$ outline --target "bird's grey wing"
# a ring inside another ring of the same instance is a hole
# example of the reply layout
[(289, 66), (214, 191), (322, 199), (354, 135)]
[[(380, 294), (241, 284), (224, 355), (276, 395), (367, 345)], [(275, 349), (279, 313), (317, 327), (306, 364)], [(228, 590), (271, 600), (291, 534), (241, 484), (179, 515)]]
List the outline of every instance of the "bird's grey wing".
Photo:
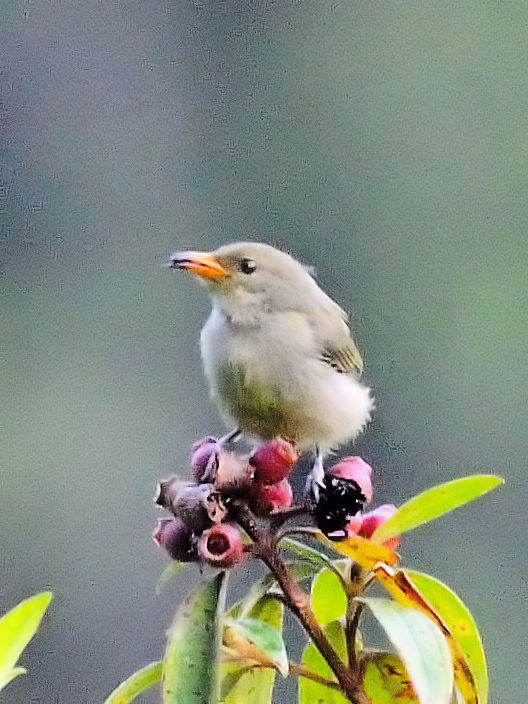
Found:
[(357, 377), (361, 376), (363, 369), (363, 360), (353, 340), (350, 338), (345, 344), (338, 346), (328, 345), (322, 351), (321, 356), (321, 360), (328, 364), (341, 373), (352, 373)]
[(347, 320), (348, 316), (332, 299), (319, 289), (317, 304), (312, 306), (307, 316), (312, 329), (321, 360), (333, 367), (336, 371), (346, 374), (352, 374), (357, 377), (361, 376), (363, 369), (363, 361), (360, 353), (353, 339)]

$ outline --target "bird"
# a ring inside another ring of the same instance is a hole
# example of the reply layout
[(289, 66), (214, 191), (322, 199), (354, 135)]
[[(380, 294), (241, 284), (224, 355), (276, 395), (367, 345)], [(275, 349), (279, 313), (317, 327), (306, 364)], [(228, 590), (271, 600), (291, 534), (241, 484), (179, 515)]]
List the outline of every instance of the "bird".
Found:
[(318, 286), (311, 268), (303, 265), (290, 254), (261, 242), (236, 242), (224, 245), (211, 252), (195, 251), (175, 251), (170, 257), (169, 268), (191, 272), (207, 290), (212, 300), (212, 310), (201, 332), (200, 343), (202, 360), (212, 397), (225, 421), (236, 428), (223, 439), (232, 440), (242, 433), (261, 440), (282, 436), (295, 443), (301, 452), (311, 450), (315, 457), (310, 480), (316, 492), (324, 476), (323, 458), (328, 452), (357, 437), (371, 418), (374, 402), (370, 389), (360, 381), (364, 363), (350, 331), (346, 312)]

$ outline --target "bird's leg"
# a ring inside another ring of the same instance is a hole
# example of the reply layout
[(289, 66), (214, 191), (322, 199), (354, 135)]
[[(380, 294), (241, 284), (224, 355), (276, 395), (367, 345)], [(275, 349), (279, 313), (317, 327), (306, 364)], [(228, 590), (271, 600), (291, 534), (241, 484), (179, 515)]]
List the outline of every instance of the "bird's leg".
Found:
[(225, 435), (218, 439), (217, 444), (221, 449), (226, 445), (230, 444), (230, 443), (238, 441), (241, 435), (242, 435), (242, 431), (240, 427), (237, 427)]
[(307, 478), (306, 487), (306, 493), (316, 502), (318, 501), (320, 488), (324, 487), (324, 482), (325, 472), (323, 462), (323, 457), (319, 447), (317, 447), (315, 459), (310, 473)]

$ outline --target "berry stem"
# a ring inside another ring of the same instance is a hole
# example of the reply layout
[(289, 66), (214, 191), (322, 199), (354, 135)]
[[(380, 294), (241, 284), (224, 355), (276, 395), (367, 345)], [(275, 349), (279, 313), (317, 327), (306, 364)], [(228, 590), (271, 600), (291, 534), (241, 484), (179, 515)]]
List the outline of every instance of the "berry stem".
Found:
[(368, 700), (361, 687), (358, 671), (350, 668), (342, 661), (319, 624), (311, 607), (308, 596), (292, 576), (281, 558), (277, 549), (275, 536), (269, 531), (261, 530), (257, 525), (249, 509), (240, 502), (232, 506), (237, 521), (254, 542), (253, 553), (264, 562), (275, 578), (282, 590), (285, 602), (288, 607), (297, 618), (334, 673), (342, 691), (353, 704), (368, 704)]
[(355, 599), (365, 592), (372, 582), (374, 578), (372, 573), (364, 569), (355, 562), (352, 562), (350, 569), (350, 579), (348, 584), (347, 595), (348, 602), (347, 607), (345, 629), (345, 634), (349, 666), (354, 670), (358, 670), (359, 666), (357, 655), (357, 634), (360, 620), (364, 607), (364, 605)]

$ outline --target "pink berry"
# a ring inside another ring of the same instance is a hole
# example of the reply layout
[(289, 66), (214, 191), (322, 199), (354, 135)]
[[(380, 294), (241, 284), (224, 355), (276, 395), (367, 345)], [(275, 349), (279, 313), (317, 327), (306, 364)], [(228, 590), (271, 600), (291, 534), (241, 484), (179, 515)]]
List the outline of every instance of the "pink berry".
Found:
[[(365, 538), (370, 539), (376, 529), (387, 521), (395, 513), (396, 509), (395, 505), (384, 504), (371, 511), (364, 514), (359, 514), (353, 517), (347, 525), (348, 532)], [(400, 538), (398, 535), (384, 542), (384, 545), (393, 550), (397, 548)]]
[(279, 510), (289, 508), (293, 501), (293, 495), (291, 487), (287, 479), (281, 481), (273, 484), (269, 484), (257, 481), (253, 482), (249, 495), (249, 505), (251, 509), (256, 515), (265, 516)]
[(201, 558), (206, 562), (214, 566), (225, 569), (232, 567), (240, 562), (243, 556), (244, 548), (240, 532), (237, 526), (231, 523), (221, 523), (210, 528), (202, 533), (198, 545), (198, 550)]
[(299, 459), (299, 454), (293, 444), (281, 437), (276, 437), (257, 448), (250, 457), (250, 463), (255, 469), (254, 476), (257, 481), (264, 483), (271, 484), (276, 483), (289, 476), (295, 463)]
[(373, 492), (371, 479), (372, 467), (364, 461), (361, 457), (356, 456), (354, 457), (348, 457), (344, 458), (330, 469), (329, 473), (338, 478), (353, 480), (357, 483), (365, 497), (367, 503), (371, 501)]

